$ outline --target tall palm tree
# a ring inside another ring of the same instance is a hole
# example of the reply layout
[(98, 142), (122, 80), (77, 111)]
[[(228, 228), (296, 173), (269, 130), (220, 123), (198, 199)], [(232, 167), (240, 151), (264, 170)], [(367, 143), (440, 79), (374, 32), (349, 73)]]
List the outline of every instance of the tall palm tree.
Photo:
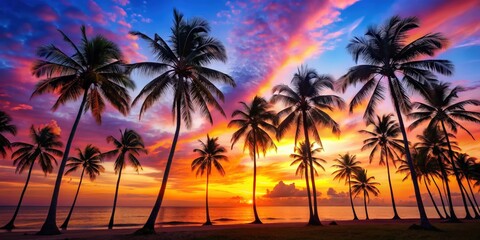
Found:
[[(459, 127), (465, 131), (474, 139), (473, 135), (462, 125), (457, 121), (468, 121), (474, 123), (480, 123), (480, 112), (477, 112), (466, 110), (465, 107), (470, 105), (475, 106), (480, 106), (480, 100), (471, 99), (460, 101), (456, 101), (460, 92), (464, 89), (458, 86), (451, 89), (449, 83), (436, 83), (426, 88), (422, 95), (425, 101), (426, 102), (416, 102), (412, 105), (419, 110), (409, 115), (415, 119), (416, 119), (408, 128), (413, 129), (420, 125), (420, 124), (428, 122), (429, 128), (440, 126), (444, 134), (448, 149), (449, 157), (445, 159), (452, 168), (459, 187), (465, 208), (467, 209), (465, 195), (462, 189), (462, 185), (458, 170), (454, 163), (454, 154), (451, 146), (448, 132), (446, 126), (448, 126), (453, 133), (456, 133)], [(480, 217), (475, 208), (474, 207), (474, 212), (477, 217)], [(470, 218), (469, 213), (466, 218)]]
[(105, 171), (104, 167), (101, 165), (103, 160), (103, 156), (98, 148), (92, 144), (88, 144), (83, 151), (78, 147), (77, 150), (78, 157), (70, 157), (66, 166), (69, 169), (64, 173), (67, 175), (81, 168), (82, 171), (75, 196), (71, 207), (67, 216), (65, 220), (61, 226), (62, 229), (66, 230), (68, 227), (69, 221), (73, 212), (82, 182), (84, 174), (87, 174), (91, 181), (94, 181), (99, 174)]
[[(435, 180), (435, 177), (441, 177), (439, 165), (437, 161), (430, 155), (429, 155), (427, 151), (422, 150), (418, 151), (414, 151), (412, 155), (414, 161), (415, 167), (415, 171), (416, 171), (419, 182), (424, 182), (427, 191), (435, 209), (440, 218), (441, 219), (445, 219), (440, 212), (434, 199), (429, 186), (431, 182), (431, 179)], [(405, 160), (400, 160), (401, 164), (396, 172), (407, 174), (403, 179), (403, 181), (407, 180), (410, 176), (410, 172), (408, 164)]]
[(11, 124), (12, 120), (10, 116), (6, 113), (2, 111), (0, 111), (0, 156), (5, 157), (6, 157), (6, 149), (10, 150), (11, 148), (11, 143), (8, 139), (8, 138), (3, 135), (3, 133), (9, 133), (13, 135), (16, 135), (17, 130), (15, 125)]
[[(414, 17), (406, 18), (395, 16), (387, 20), (383, 25), (370, 27), (364, 36), (354, 38), (347, 47), (356, 62), (361, 58), (365, 64), (355, 66), (349, 69), (348, 73), (341, 77), (340, 82), (341, 90), (345, 91), (348, 85), (362, 84), (360, 91), (355, 95), (350, 103), (350, 112), (370, 96), (364, 116), (367, 121), (372, 121), (376, 107), (380, 101), (385, 99), (386, 86), (389, 90), (390, 97), (393, 102), (403, 140), (407, 162), (411, 171), (415, 175), (412, 159), (409, 149), (407, 136), (402, 115), (410, 112), (411, 108), (410, 99), (407, 93), (406, 87), (422, 92), (422, 84), (434, 81), (434, 72), (446, 75), (452, 75), (453, 65), (448, 60), (421, 59), (425, 56), (432, 56), (446, 46), (446, 40), (440, 33), (429, 33), (408, 43), (409, 31), (419, 27), (418, 19)], [(421, 197), (417, 177), (413, 176), (412, 179), (415, 195), (420, 217), (420, 223), (421, 227), (429, 229), (433, 228), (427, 217)], [(399, 79), (396, 74), (400, 74), (404, 77)]]
[[(459, 221), (457, 217), (453, 208), (453, 204), (448, 177), (447, 168), (445, 164), (446, 159), (448, 159), (447, 154), (448, 148), (445, 135), (440, 131), (438, 127), (434, 126), (430, 128), (425, 129), (421, 135), (417, 135), (418, 142), (414, 144), (414, 147), (420, 151), (426, 152), (426, 154), (430, 155), (436, 158), (439, 167), (441, 171), (443, 181), (444, 181), (449, 202), (450, 217), (450, 221), (455, 222)], [(465, 201), (464, 204), (467, 216), (471, 216), (466, 205)], [(457, 149), (456, 143), (454, 143), (454, 148)]]
[(289, 166), (298, 165), (296, 172), (296, 176), (297, 175), (305, 176), (307, 192), (308, 199), (309, 205), (309, 215), (311, 220), (313, 217), (313, 211), (311, 195), (310, 189), (309, 176), (308, 172), (309, 170), (309, 160), (307, 151), (310, 151), (314, 165), (314, 175), (318, 176), (317, 170), (315, 169), (315, 165), (325, 171), (324, 167), (322, 166), (320, 162), (325, 163), (327, 162), (324, 159), (313, 156), (323, 150), (319, 147), (314, 149), (314, 143), (312, 143), (308, 146), (303, 142), (299, 142), (299, 146), (295, 147), (295, 152), (289, 156), (295, 160)]
[(174, 20), (169, 41), (171, 45), (156, 33), (152, 38), (140, 32), (131, 32), (132, 35), (137, 36), (146, 41), (150, 46), (158, 62), (143, 62), (130, 65), (131, 70), (137, 70), (142, 73), (155, 76), (140, 92), (132, 104), (134, 104), (144, 97), (144, 101), (141, 107), (140, 116), (158, 100), (172, 93), (172, 113), (176, 121), (176, 128), (158, 196), (147, 221), (142, 229), (138, 230), (136, 234), (153, 234), (155, 222), (162, 203), (171, 166), (182, 122), (189, 128), (192, 123), (192, 114), (197, 111), (202, 117), (206, 117), (212, 125), (213, 121), (210, 111), (212, 107), (225, 116), (224, 112), (217, 99), (224, 101), (224, 96), (222, 92), (214, 83), (226, 84), (234, 87), (235, 83), (231, 76), (206, 66), (214, 61), (226, 62), (227, 58), (225, 48), (221, 42), (210, 36), (210, 26), (205, 20), (197, 18), (185, 19), (183, 15), (174, 9)]
[(345, 180), (345, 184), (348, 183), (349, 187), (349, 193), (352, 210), (354, 216), (354, 220), (358, 220), (358, 218), (356, 214), (353, 202), (351, 186), (351, 178), (354, 173), (362, 170), (363, 169), (359, 166), (360, 162), (356, 160), (356, 155), (351, 155), (347, 153), (343, 155), (340, 154), (338, 158), (334, 160), (337, 164), (332, 165), (332, 167), (338, 168), (331, 174), (335, 175), (333, 180)]
[(126, 159), (138, 174), (140, 169), (144, 170), (143, 169), (137, 157), (139, 157), (141, 153), (147, 154), (142, 137), (136, 131), (129, 129), (125, 129), (124, 131), (120, 130), (120, 138), (118, 139), (112, 136), (111, 135), (107, 137), (107, 142), (114, 144), (114, 149), (103, 154), (108, 158), (116, 157), (114, 164), (115, 174), (118, 174), (118, 178), (117, 180), (114, 200), (111, 217), (108, 225), (108, 229), (112, 229), (114, 224), (114, 219), (115, 213), (119, 187), (122, 171), (127, 165)]
[(200, 156), (193, 160), (191, 165), (192, 171), (196, 170), (196, 175), (202, 175), (206, 172), (206, 209), (206, 221), (203, 225), (212, 225), (209, 214), (208, 193), (209, 177), (212, 171), (212, 165), (223, 176), (226, 174), (221, 164), (221, 161), (228, 161), (228, 157), (222, 154), (226, 153), (226, 149), (217, 142), (219, 138), (211, 138), (207, 134), (207, 140), (205, 143), (200, 140), (201, 148), (194, 149), (193, 151), (199, 153)]
[(389, 162), (391, 161), (396, 168), (396, 161), (400, 159), (400, 155), (404, 152), (403, 141), (397, 137), (400, 135), (400, 129), (398, 123), (393, 118), (393, 114), (387, 114), (389, 115), (376, 116), (376, 120), (370, 123), (373, 125), (373, 131), (362, 130), (358, 132), (368, 135), (368, 138), (364, 140), (362, 149), (360, 150), (372, 149), (369, 158), (370, 164), (376, 156), (379, 155), (379, 165), (386, 165), (387, 170), (387, 174), (393, 211), (394, 211), (394, 215), (393, 219), (400, 219), (398, 214), (396, 208), (390, 174)]
[(477, 159), (477, 158), (469, 156), (469, 155), (465, 153), (461, 153), (456, 156), (455, 161), (456, 166), (459, 171), (459, 172), (461, 179), (465, 179), (469, 188), (470, 193), (477, 208), (480, 212), (480, 209), (475, 197), (471, 184), (473, 174), (474, 176), (475, 174), (475, 166)]
[(352, 193), (356, 196), (363, 192), (364, 203), (366, 218), (366, 220), (369, 220), (369, 217), (367, 207), (367, 200), (370, 201), (370, 193), (374, 195), (374, 196), (378, 196), (380, 192), (376, 186), (381, 184), (377, 182), (372, 181), (376, 179), (373, 176), (369, 177), (367, 175), (367, 171), (366, 169), (362, 169), (362, 170), (354, 172), (352, 184)]
[(235, 110), (232, 114), (233, 119), (229, 122), (228, 127), (237, 127), (238, 129), (233, 134), (231, 140), (232, 143), (231, 148), (242, 138), (244, 138), (244, 151), (248, 148), (250, 156), (253, 160), (254, 164), (253, 179), (253, 199), (252, 201), (255, 220), (251, 223), (256, 224), (260, 224), (262, 223), (258, 215), (256, 207), (256, 165), (257, 157), (259, 157), (261, 151), (265, 157), (267, 149), (277, 149), (277, 148), (273, 140), (270, 136), (270, 134), (275, 134), (277, 130), (275, 126), (277, 119), (275, 113), (271, 110), (269, 110), (270, 104), (262, 97), (255, 96), (253, 100), (250, 104), (241, 101), (242, 109)]
[(105, 111), (106, 101), (125, 116), (129, 111), (130, 97), (126, 89), (134, 89), (134, 83), (125, 73), (123, 56), (119, 47), (113, 42), (100, 35), (88, 39), (84, 25), (81, 29), (82, 40), (78, 46), (63, 32), (59, 31), (67, 45), (71, 47), (74, 53), (70, 56), (53, 44), (40, 47), (37, 52), (38, 56), (45, 59), (36, 61), (32, 69), (33, 74), (37, 77), (43, 79), (38, 82), (31, 97), (46, 93), (52, 93), (59, 94), (57, 100), (51, 110), (56, 111), (61, 105), (81, 99), (79, 109), (68, 138), (62, 160), (60, 164), (50, 205), (47, 217), (39, 233), (43, 235), (61, 234), (56, 224), (56, 214), (58, 197), (66, 163), (68, 159), (70, 150), (82, 113), (90, 110), (97, 123), (101, 124), (101, 115)]
[(28, 169), (28, 173), (24, 188), (23, 189), (19, 201), (12, 218), (2, 229), (11, 230), (15, 228), (14, 223), (18, 213), (25, 193), (30, 180), (31, 174), (34, 165), (36, 161), (40, 166), (45, 175), (52, 172), (54, 167), (53, 164), (57, 164), (56, 157), (61, 157), (63, 153), (59, 150), (63, 145), (60, 140), (60, 136), (54, 133), (53, 129), (49, 126), (42, 127), (37, 129), (32, 125), (30, 129), (30, 133), (31, 143), (17, 142), (11, 143), (12, 147), (18, 148), (12, 153), (13, 164), (17, 166), (15, 172), (21, 174), (24, 170)]
[[(331, 129), (333, 133), (338, 134), (340, 133), (339, 125), (332, 119), (326, 111), (331, 111), (335, 108), (343, 109), (344, 105), (343, 99), (335, 95), (323, 95), (323, 90), (333, 90), (334, 81), (330, 76), (324, 75), (320, 75), (314, 70), (307, 67), (300, 67), (291, 80), (291, 87), (282, 84), (274, 87), (271, 102), (274, 103), (280, 102), (286, 107), (277, 113), (278, 118), (282, 119), (278, 126), (277, 138), (281, 139), (290, 128), (295, 127), (295, 146), (301, 135), (303, 135), (306, 146), (310, 147), (310, 136), (312, 136), (316, 142), (323, 149), (323, 146), (317, 128), (318, 124)], [(313, 197), (313, 208), (314, 212), (313, 217), (309, 219), (309, 224), (314, 225), (322, 225), (318, 216), (316, 188), (313, 171), (313, 160), (309, 150), (307, 152), (309, 160)]]

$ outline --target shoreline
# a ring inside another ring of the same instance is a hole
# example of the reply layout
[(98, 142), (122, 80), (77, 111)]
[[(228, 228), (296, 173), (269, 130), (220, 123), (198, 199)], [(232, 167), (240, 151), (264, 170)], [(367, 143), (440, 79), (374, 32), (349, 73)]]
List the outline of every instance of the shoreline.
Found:
[[(350, 229), (353, 225), (356, 228), (372, 228), (372, 226), (376, 229), (395, 227), (401, 227), (406, 231), (410, 225), (419, 223), (419, 219), (403, 219), (399, 220), (385, 219), (372, 219), (370, 220), (344, 220), (334, 221), (338, 225), (330, 225), (331, 221), (322, 221), (322, 226), (309, 226), (305, 223), (300, 222), (278, 223), (252, 224), (227, 224), (207, 226), (178, 226), (160, 227), (156, 228), (157, 235), (139, 236), (132, 235), (139, 228), (135, 227), (123, 228), (110, 230), (106, 229), (92, 229), (70, 230), (62, 231), (61, 235), (45, 236), (34, 235), (38, 231), (24, 231), (0, 232), (0, 239), (4, 240), (23, 239), (27, 240), (32, 239), (155, 239), (162, 235), (169, 236), (165, 239), (175, 239), (178, 237), (184, 239), (194, 239), (196, 235), (205, 235), (228, 232), (236, 231), (243, 232), (248, 235), (248, 232), (262, 231), (266, 230), (274, 232), (282, 231), (286, 229), (311, 231), (312, 229), (335, 230), (345, 228)], [(464, 224), (452, 224), (444, 223), (444, 220), (436, 219), (430, 219), (432, 224), (444, 226), (449, 225), (455, 225), (460, 226)], [(472, 223), (476, 226), (480, 227), (480, 220), (461, 220), (467, 224)]]

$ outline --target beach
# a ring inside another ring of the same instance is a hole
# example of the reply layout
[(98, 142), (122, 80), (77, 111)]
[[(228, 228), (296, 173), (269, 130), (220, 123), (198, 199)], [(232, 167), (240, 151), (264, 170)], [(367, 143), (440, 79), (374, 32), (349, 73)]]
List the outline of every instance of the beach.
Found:
[(46, 236), (37, 236), (35, 231), (19, 232), (0, 232), (0, 239), (4, 240), (23, 239), (27, 240), (34, 239), (106, 239), (126, 239), (130, 240), (157, 239), (171, 240), (176, 239), (198, 239), (235, 239), (239, 240), (248, 239), (342, 239), (480, 239), (479, 220), (463, 220), (463, 223), (446, 223), (437, 219), (430, 220), (440, 231), (411, 230), (409, 228), (412, 224), (416, 224), (420, 221), (416, 219), (388, 220), (383, 219), (375, 219), (371, 220), (343, 221), (336, 221), (337, 225), (330, 225), (331, 221), (323, 221), (321, 226), (308, 226), (304, 223), (290, 223), (248, 224), (217, 225), (211, 226), (181, 226), (156, 228), (157, 234), (144, 236), (132, 235), (136, 228), (129, 228), (109, 230), (74, 230), (62, 231), (62, 235)]

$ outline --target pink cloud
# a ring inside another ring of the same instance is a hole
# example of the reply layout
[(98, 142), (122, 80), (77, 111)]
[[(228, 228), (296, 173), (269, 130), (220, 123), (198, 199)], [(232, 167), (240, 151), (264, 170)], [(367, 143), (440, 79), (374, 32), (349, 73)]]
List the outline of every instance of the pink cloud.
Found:
[(125, 6), (131, 2), (128, 0), (113, 0), (113, 2), (117, 3), (122, 6)]
[(20, 104), (16, 106), (11, 108), (12, 111), (25, 110), (32, 110), (33, 108), (33, 107), (27, 104)]
[(58, 20), (58, 15), (54, 9), (48, 5), (41, 5), (36, 7), (36, 13), (38, 17), (47, 22), (52, 22)]

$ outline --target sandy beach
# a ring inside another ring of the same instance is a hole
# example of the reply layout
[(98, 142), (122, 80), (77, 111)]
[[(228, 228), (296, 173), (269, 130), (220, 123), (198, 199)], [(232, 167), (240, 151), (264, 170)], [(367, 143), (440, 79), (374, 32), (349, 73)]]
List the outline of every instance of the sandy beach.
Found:
[(480, 225), (480, 221), (476, 220), (465, 220), (460, 224), (445, 223), (437, 218), (431, 221), (441, 231), (408, 230), (408, 227), (419, 221), (415, 219), (392, 220), (380, 219), (375, 220), (343, 221), (336, 221), (337, 225), (330, 225), (331, 222), (322, 222), (323, 226), (314, 227), (308, 226), (304, 223), (277, 223), (257, 225), (249, 224), (218, 225), (210, 226), (181, 226), (157, 228), (157, 235), (137, 236), (131, 234), (137, 229), (92, 230), (73, 230), (63, 231), (61, 235), (49, 236), (41, 236), (35, 235), (35, 232), (4, 232), (0, 233), (0, 239), (4, 240), (23, 239), (125, 239), (133, 240), (134, 239), (409, 239), (480, 239), (480, 231), (477, 230)]

